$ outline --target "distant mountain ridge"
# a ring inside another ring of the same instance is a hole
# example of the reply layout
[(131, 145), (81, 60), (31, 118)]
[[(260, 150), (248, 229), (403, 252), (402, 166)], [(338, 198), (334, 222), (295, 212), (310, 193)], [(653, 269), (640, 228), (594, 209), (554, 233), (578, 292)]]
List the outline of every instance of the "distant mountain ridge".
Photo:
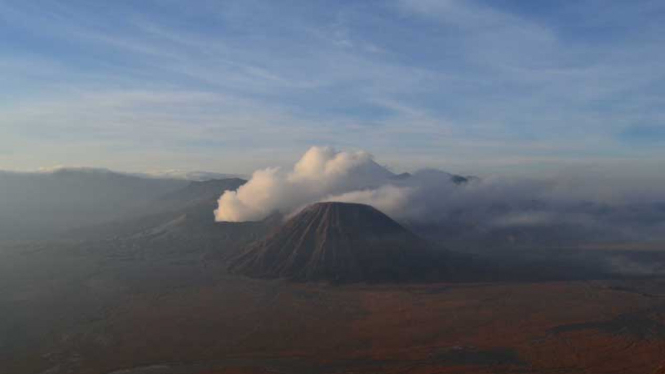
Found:
[(102, 238), (107, 237), (128, 237), (140, 235), (161, 235), (167, 232), (174, 233), (187, 227), (187, 234), (191, 235), (195, 232), (200, 232), (213, 230), (221, 225), (214, 222), (214, 210), (217, 206), (217, 200), (224, 191), (235, 190), (244, 184), (245, 180), (237, 178), (213, 180), (200, 182), (196, 181), (190, 182), (184, 188), (171, 192), (143, 205), (135, 207), (132, 211), (122, 218), (94, 227), (84, 227), (77, 231), (79, 235)]
[(217, 200), (224, 191), (235, 190), (246, 182), (241, 179), (231, 179), (213, 180), (202, 182), (191, 182), (185, 187), (161, 197), (148, 204), (138, 207), (129, 215), (114, 221), (90, 227), (83, 227), (68, 233), (66, 238), (109, 243), (104, 246), (110, 256), (148, 259), (159, 261), (168, 258), (176, 260), (189, 256), (204, 262), (224, 260), (248, 243), (264, 237), (269, 230), (281, 221), (281, 217), (271, 217), (259, 222), (245, 222), (237, 223), (215, 222), (214, 210), (217, 206)]
[(34, 239), (47, 238), (57, 233), (85, 225), (97, 224), (119, 218), (137, 206), (145, 204), (158, 197), (172, 192), (184, 187), (188, 182), (183, 180), (150, 178), (96, 169), (59, 169), (51, 172), (29, 173), (0, 172), (0, 239)]

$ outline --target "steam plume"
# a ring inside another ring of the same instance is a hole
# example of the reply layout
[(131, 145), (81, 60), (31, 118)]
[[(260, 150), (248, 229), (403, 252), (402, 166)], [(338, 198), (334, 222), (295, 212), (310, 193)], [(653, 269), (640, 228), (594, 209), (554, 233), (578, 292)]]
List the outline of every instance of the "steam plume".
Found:
[[(640, 205), (633, 204), (624, 198), (614, 202), (594, 201), (585, 196), (579, 188), (569, 188), (567, 181), (488, 178), (484, 179), (459, 177), (442, 171), (429, 169), (398, 176), (376, 163), (371, 155), (365, 152), (341, 152), (329, 147), (311, 147), (290, 170), (271, 168), (256, 171), (248, 182), (236, 191), (227, 191), (220, 198), (215, 215), (217, 221), (239, 222), (260, 220), (277, 211), (285, 215), (293, 214), (309, 204), (321, 201), (353, 202), (371, 205), (397, 220), (414, 225), (424, 224), (449, 225), (453, 222), (473, 229), (475, 233), (519, 227), (531, 230), (541, 227), (560, 229), (561, 225), (567, 225), (576, 231), (581, 229), (604, 236), (610, 233), (627, 237), (646, 237), (659, 230), (665, 220), (665, 205), (652, 202)], [(551, 235), (560, 235), (560, 231), (553, 231)]]
[(219, 198), (219, 209), (215, 211), (216, 220), (233, 222), (259, 220), (276, 211), (286, 214), (301, 206), (335, 195), (364, 188), (377, 187), (386, 182), (393, 174), (374, 162), (372, 156), (365, 152), (339, 152), (329, 147), (311, 147), (290, 171), (286, 172), (279, 168), (270, 168), (256, 171), (248, 182), (236, 191), (227, 191)]

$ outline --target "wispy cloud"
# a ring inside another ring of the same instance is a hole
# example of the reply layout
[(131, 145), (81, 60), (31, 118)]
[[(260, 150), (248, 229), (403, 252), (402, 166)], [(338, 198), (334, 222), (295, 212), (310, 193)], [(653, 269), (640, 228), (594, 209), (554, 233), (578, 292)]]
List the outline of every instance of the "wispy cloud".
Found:
[[(183, 167), (167, 164), (179, 160), (197, 163), (189, 167), (245, 172), (261, 166), (269, 153), (285, 162), (312, 143), (367, 149), (402, 168), (416, 163), (484, 172), (500, 167), (519, 172), (535, 172), (544, 161), (564, 166), (575, 160), (599, 160), (609, 165), (620, 159), (642, 160), (665, 156), (665, 151), (653, 149), (647, 154), (616, 138), (637, 123), (661, 123), (665, 54), (659, 37), (665, 30), (660, 18), (661, 2), (643, 1), (633, 3), (585, 1), (540, 13), (528, 7), (499, 6), (492, 1), (414, 0), (325, 4), (316, 1), (279, 3), (264, 1), (103, 3), (50, 1), (35, 3), (7, 0), (0, 3), (0, 99), (0, 149), (24, 149), (12, 155), (15, 167), (33, 168), (50, 159), (62, 164), (87, 157), (93, 148), (99, 166), (115, 166), (139, 154), (160, 168)], [(246, 155), (250, 161), (240, 165), (232, 156)], [(395, 152), (409, 157), (392, 157)]]

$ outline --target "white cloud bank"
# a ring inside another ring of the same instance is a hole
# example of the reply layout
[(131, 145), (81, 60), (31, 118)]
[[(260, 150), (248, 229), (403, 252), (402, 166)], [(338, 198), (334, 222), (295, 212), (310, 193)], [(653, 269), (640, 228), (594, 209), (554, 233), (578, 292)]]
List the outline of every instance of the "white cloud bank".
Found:
[(392, 176), (390, 172), (373, 161), (372, 156), (365, 152), (339, 152), (329, 147), (311, 147), (290, 171), (286, 172), (279, 168), (268, 168), (254, 172), (250, 180), (236, 191), (227, 191), (219, 198), (219, 209), (215, 212), (216, 220), (234, 222), (260, 220), (275, 211), (287, 214), (304, 205), (338, 195), (367, 188), (378, 187), (387, 182)]
[(323, 201), (362, 203), (375, 207), (398, 221), (419, 226), (467, 228), (477, 234), (513, 227), (528, 229), (551, 227), (555, 236), (560, 234), (562, 225), (572, 228), (571, 232), (583, 230), (604, 235), (615, 234), (628, 238), (655, 238), (665, 222), (665, 193), (655, 194), (648, 199), (634, 187), (609, 184), (582, 178), (582, 183), (571, 183), (570, 179), (533, 180), (502, 178), (467, 178), (432, 169), (419, 170), (412, 174), (396, 175), (380, 165), (366, 152), (342, 152), (329, 147), (311, 147), (290, 170), (271, 168), (256, 171), (248, 182), (236, 191), (227, 191), (219, 199), (215, 217), (218, 222), (260, 221), (276, 211), (288, 217), (310, 204)]
[(433, 204), (428, 197), (436, 196), (435, 192), (444, 192), (448, 197), (456, 187), (450, 174), (432, 170), (420, 171), (407, 178), (401, 178), (375, 162), (372, 156), (365, 152), (341, 152), (329, 147), (311, 147), (294, 166), (292, 170), (286, 171), (279, 168), (269, 168), (256, 171), (248, 182), (236, 191), (227, 191), (219, 198), (219, 207), (215, 213), (217, 221), (235, 222), (261, 220), (276, 211), (287, 215), (309, 204), (320, 201), (354, 202), (371, 205), (396, 218), (406, 218), (420, 216), (427, 207)]
[[(338, 151), (330, 147), (311, 147), (289, 171), (278, 168), (268, 168), (254, 172), (250, 180), (236, 191), (226, 191), (220, 198), (218, 208), (215, 212), (216, 220), (222, 222), (237, 222), (262, 220), (274, 212), (289, 215), (312, 203), (323, 201), (348, 202), (372, 205), (395, 219), (406, 221), (435, 222), (462, 210), (467, 217), (477, 215), (479, 220), (487, 221), (488, 211), (499, 211), (498, 206), (519, 207), (529, 201), (555, 201), (561, 193), (556, 184), (547, 181), (463, 178), (439, 170), (427, 169), (417, 171), (412, 174), (396, 175), (374, 161), (373, 157), (365, 152), (350, 152)], [(568, 202), (556, 202), (559, 206)]]

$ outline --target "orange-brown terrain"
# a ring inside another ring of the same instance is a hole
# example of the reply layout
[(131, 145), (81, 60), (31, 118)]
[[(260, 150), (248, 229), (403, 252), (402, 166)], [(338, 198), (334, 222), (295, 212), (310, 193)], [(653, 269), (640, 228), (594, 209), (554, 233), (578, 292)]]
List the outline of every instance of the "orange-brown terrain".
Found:
[(656, 373), (665, 365), (665, 291), (665, 280), (621, 280), (529, 283), (485, 283), (410, 285), (345, 285), (303, 284), (274, 280), (255, 280), (227, 274), (214, 264), (172, 259), (140, 263), (91, 256), (100, 248), (72, 249), (72, 244), (63, 244), (61, 248), (43, 248), (38, 252), (27, 253), (25, 247), (11, 247), (2, 252), (2, 310), (0, 372), (13, 374), (106, 373), (120, 374), (325, 373)]

